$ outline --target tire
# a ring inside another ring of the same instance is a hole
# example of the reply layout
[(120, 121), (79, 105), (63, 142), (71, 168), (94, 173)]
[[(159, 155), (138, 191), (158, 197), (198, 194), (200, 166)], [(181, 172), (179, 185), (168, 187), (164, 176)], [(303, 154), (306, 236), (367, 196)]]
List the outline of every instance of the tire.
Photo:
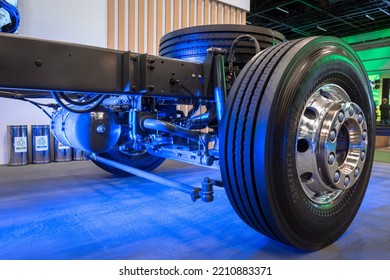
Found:
[(221, 172), (228, 198), (238, 215), (251, 227), (272, 239), (306, 250), (318, 250), (334, 242), (344, 233), (356, 215), (364, 196), (371, 173), (375, 143), (375, 113), (369, 81), (363, 66), (355, 52), (344, 41), (331, 37), (313, 37), (287, 42), (265, 50), (254, 57), (241, 72), (234, 84), (229, 95), (221, 127)]
[[(117, 149), (111, 149), (113, 150), (103, 153), (99, 154), (99, 156), (130, 166), (136, 168), (147, 171), (152, 171), (160, 166), (165, 160), (165, 158), (154, 156), (146, 152), (136, 154), (136, 153), (132, 154), (125, 151), (121, 151)], [(118, 176), (126, 177), (127, 176), (131, 176), (133, 175), (121, 170), (93, 160), (92, 160), (96, 165), (106, 171)]]
[[(231, 24), (217, 24), (215, 25), (208, 25), (191, 27), (185, 28), (168, 33), (161, 38), (160, 43), (159, 52), (161, 56), (192, 61), (201, 62), (205, 60), (208, 48), (213, 47), (223, 48), (229, 51), (230, 47), (235, 39), (240, 36), (246, 34), (250, 35), (256, 38), (259, 43), (261, 50), (280, 43), (285, 40), (284, 36), (280, 33), (267, 28), (255, 26), (251, 26)], [(236, 59), (235, 63), (241, 68), (255, 55), (255, 49), (254, 44), (248, 41), (242, 41), (237, 46), (235, 54)]]

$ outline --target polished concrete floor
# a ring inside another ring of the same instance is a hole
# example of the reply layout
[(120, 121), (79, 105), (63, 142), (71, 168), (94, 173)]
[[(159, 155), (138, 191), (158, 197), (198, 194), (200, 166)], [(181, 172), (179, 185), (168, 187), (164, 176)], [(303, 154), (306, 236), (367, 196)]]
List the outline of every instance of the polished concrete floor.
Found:
[[(345, 234), (331, 246), (316, 252), (303, 252), (269, 239), (254, 231), (240, 220), (231, 207), (223, 189), (217, 189), (215, 201), (209, 204), (198, 201), (193, 203), (188, 195), (139, 178), (118, 178), (100, 169), (90, 162), (71, 162), (17, 167), (0, 166), (0, 259), (133, 259), (151, 260), (226, 259), (268, 259), (272, 260), (309, 259), (331, 260), (336, 259), (383, 259), (390, 260), (390, 164), (375, 162), (367, 194), (357, 216)], [(174, 162), (167, 161), (155, 172), (162, 176), (186, 183), (197, 185), (204, 176), (218, 177), (218, 172), (207, 169)]]

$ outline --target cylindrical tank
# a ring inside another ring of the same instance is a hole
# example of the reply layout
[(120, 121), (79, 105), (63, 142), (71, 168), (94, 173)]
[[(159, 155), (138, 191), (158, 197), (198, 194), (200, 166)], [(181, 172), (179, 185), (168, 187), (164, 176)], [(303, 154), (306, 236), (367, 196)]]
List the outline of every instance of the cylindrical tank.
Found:
[(54, 162), (67, 162), (72, 160), (72, 148), (63, 144), (60, 142), (54, 137)]
[(107, 151), (113, 147), (118, 141), (121, 131), (121, 126), (116, 121), (115, 114), (109, 110), (103, 107), (102, 107), (92, 112), (86, 113), (73, 113), (67, 110), (61, 108), (52, 118), (52, 129), (54, 137), (63, 144), (71, 147), (91, 153), (99, 153)]
[(28, 130), (27, 125), (8, 125), (7, 127), (9, 143), (9, 161), (8, 166), (17, 166), (26, 165), (29, 163), (28, 150)]
[(51, 159), (50, 158), (50, 126), (48, 125), (32, 125), (31, 127), (32, 143), (32, 163), (35, 164), (39, 164), (50, 163)]

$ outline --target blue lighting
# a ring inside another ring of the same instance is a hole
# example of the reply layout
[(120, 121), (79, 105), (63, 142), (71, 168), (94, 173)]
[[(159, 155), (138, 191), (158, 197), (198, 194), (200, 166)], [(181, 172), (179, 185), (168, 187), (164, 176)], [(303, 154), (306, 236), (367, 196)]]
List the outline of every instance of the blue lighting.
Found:
[(0, 0), (0, 8), (2, 8), (7, 12), (9, 13), (10, 20), (11, 22), (4, 25), (0, 25), (0, 32), (15, 33), (17, 30), (19, 26), (20, 22), (20, 16), (17, 8), (13, 5), (4, 0)]
[(166, 54), (165, 56), (184, 60), (192, 62), (202, 63), (206, 60), (207, 50), (210, 46), (223, 48), (226, 46), (219, 46), (214, 44), (216, 43), (212, 40), (207, 41), (203, 39), (202, 34), (190, 34), (182, 37), (182, 42), (176, 43), (173, 51)]

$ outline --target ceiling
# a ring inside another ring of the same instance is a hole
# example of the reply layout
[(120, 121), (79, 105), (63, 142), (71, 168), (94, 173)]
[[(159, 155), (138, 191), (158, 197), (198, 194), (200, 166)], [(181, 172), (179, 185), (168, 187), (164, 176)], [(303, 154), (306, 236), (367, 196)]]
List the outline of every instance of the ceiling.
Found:
[(287, 1), (261, 0), (251, 0), (251, 10), (247, 15), (247, 24), (262, 26), (276, 30), (284, 34), (288, 40), (311, 36), (318, 36), (329, 35), (339, 37), (344, 37), (383, 29), (390, 28), (390, 1), (386, 0), (368, 0), (364, 1), (360, 0), (351, 1), (343, 0), (326, 0), (322, 1), (308, 0), (293, 0)]

